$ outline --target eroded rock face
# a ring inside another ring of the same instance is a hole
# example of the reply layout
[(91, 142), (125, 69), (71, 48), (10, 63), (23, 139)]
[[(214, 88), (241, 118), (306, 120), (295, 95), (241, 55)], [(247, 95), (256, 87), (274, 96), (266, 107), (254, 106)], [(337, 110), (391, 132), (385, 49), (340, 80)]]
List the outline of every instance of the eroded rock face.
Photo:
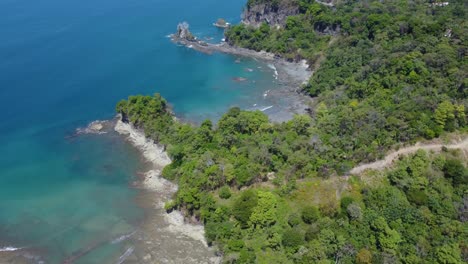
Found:
[(186, 22), (181, 22), (183, 23), (179, 23), (177, 27), (177, 36), (178, 38), (187, 40), (191, 41), (195, 40), (195, 38), (191, 32), (189, 30), (189, 24)]
[(246, 8), (245, 9), (242, 15), (242, 22), (245, 24), (250, 25), (255, 27), (259, 27), (264, 22), (272, 26), (280, 27), (284, 27), (286, 20), (288, 16), (295, 15), (299, 14), (299, 9), (298, 5), (294, 4), (290, 1), (281, 1), (276, 4), (270, 3), (272, 2), (255, 4)]

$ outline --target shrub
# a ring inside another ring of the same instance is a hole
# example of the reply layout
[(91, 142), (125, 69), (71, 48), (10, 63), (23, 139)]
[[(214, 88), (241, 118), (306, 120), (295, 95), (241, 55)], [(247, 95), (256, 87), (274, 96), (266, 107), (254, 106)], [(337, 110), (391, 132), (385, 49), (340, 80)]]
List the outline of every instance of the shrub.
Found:
[(230, 240), (229, 242), (228, 240), (227, 246), (230, 251), (233, 251), (238, 252), (242, 250), (245, 246), (245, 244), (243, 240)]
[(164, 206), (164, 209), (167, 210), (165, 211), (169, 213), (173, 211), (177, 205), (175, 201), (174, 200), (170, 200), (166, 202)]
[(235, 202), (233, 206), (233, 211), (232, 211), (234, 216), (240, 223), (242, 228), (247, 228), (248, 226), (248, 222), (252, 213), (253, 208), (257, 205), (258, 200), (257, 195), (254, 191), (250, 190), (245, 190), (241, 195)]
[(228, 186), (224, 186), (220, 188), (219, 193), (219, 197), (223, 199), (229, 199), (231, 196), (231, 192), (229, 187)]
[(288, 247), (295, 248), (303, 244), (304, 244), (304, 237), (302, 234), (302, 233), (295, 229), (289, 229), (284, 232), (282, 242), (283, 246)]
[(301, 217), (296, 213), (292, 213), (294, 214), (289, 215), (288, 220), (288, 224), (292, 227), (294, 227), (300, 224), (301, 220)]
[(407, 197), (409, 201), (417, 205), (423, 205), (427, 204), (428, 200), (428, 197), (424, 190), (414, 189), (412, 189), (407, 192)]
[(317, 224), (313, 224), (309, 226), (309, 227), (306, 231), (305, 236), (305, 240), (308, 242), (313, 240), (317, 238), (320, 231), (320, 229)]
[(460, 160), (450, 159), (446, 161), (446, 162), (443, 169), (444, 175), (445, 177), (450, 178), (452, 179), (454, 184), (456, 185), (460, 184), (464, 184), (468, 183), (468, 175), (467, 171)]
[(316, 221), (320, 218), (320, 214), (318, 209), (316, 207), (312, 206), (306, 206), (302, 211), (302, 216), (301, 216), (303, 221), (308, 224), (314, 223)]
[(342, 198), (341, 197), (340, 205), (342, 212), (346, 212), (349, 205), (354, 202), (354, 199), (352, 197), (346, 196)]
[(362, 211), (361, 207), (356, 203), (354, 202), (347, 206), (347, 212), (350, 218), (354, 220), (358, 220), (362, 218)]

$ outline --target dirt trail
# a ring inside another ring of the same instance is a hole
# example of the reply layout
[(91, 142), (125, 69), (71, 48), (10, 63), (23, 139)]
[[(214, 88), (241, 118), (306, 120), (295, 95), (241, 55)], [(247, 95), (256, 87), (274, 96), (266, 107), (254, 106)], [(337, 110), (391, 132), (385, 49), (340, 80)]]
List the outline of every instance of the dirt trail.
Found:
[(468, 137), (462, 141), (452, 144), (430, 144), (422, 145), (419, 143), (413, 146), (406, 147), (390, 153), (383, 160), (379, 160), (371, 163), (365, 164), (360, 165), (354, 168), (350, 172), (350, 174), (359, 174), (368, 169), (379, 170), (387, 167), (391, 165), (396, 158), (401, 155), (405, 155), (413, 153), (420, 149), (427, 150), (440, 151), (443, 146), (449, 149), (459, 149), (468, 150)]

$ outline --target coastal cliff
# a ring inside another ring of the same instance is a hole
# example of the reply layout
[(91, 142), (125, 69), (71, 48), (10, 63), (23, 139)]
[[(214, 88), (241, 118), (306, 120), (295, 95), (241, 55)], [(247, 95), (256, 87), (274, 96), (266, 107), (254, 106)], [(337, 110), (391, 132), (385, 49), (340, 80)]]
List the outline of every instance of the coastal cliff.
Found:
[(299, 5), (295, 1), (287, 0), (283, 0), (279, 1), (249, 1), (249, 2), (242, 15), (242, 23), (258, 28), (262, 23), (266, 23), (271, 26), (277, 27), (284, 27), (286, 20), (288, 16), (295, 15), (299, 14)]

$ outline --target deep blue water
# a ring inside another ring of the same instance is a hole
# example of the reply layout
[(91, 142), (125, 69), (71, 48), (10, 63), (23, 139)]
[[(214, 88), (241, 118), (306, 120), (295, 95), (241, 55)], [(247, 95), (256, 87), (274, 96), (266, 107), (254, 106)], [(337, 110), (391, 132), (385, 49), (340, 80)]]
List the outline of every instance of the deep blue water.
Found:
[[(223, 32), (211, 25), (220, 16), (234, 23), (239, 22), (241, 10), (246, 1), (218, 0), (137, 0), (0, 0), (0, 6), (0, 158), (0, 248), (5, 246), (26, 247), (36, 250), (49, 263), (58, 263), (71, 254), (102, 239), (130, 232), (141, 220), (143, 213), (134, 203), (136, 191), (128, 186), (142, 166), (138, 152), (117, 136), (83, 136), (72, 139), (66, 139), (78, 127), (82, 127), (97, 119), (111, 119), (114, 115), (114, 107), (117, 101), (132, 94), (152, 94), (159, 91), (172, 105), (178, 116), (188, 120), (199, 121), (205, 118), (216, 118), (231, 105), (239, 105), (249, 109), (255, 102), (259, 108), (268, 104), (262, 100), (263, 91), (274, 85), (271, 71), (254, 61), (244, 59), (237, 64), (234, 57), (227, 55), (207, 55), (173, 44), (166, 36), (175, 31), (178, 22), (188, 21), (194, 34), (203, 37), (214, 37), (214, 41), (220, 41)], [(102, 258), (95, 257), (92, 263), (100, 263), (120, 249), (110, 248), (98, 253)], [(248, 82), (236, 83), (232, 77), (248, 77)], [(245, 68), (253, 68), (254, 72), (247, 72)]]

